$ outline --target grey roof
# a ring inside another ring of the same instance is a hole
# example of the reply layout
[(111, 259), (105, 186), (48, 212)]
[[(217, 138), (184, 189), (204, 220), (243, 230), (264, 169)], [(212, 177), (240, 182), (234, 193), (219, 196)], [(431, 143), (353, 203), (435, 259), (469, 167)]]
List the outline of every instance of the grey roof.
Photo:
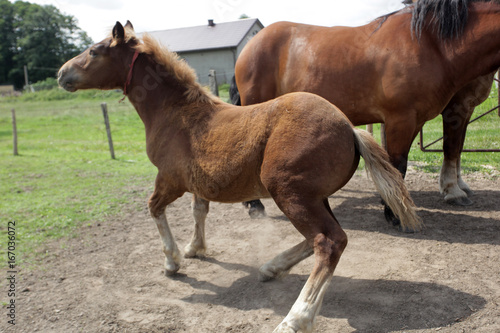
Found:
[(261, 29), (263, 26), (258, 19), (241, 19), (241, 20), (230, 22), (217, 23), (213, 26), (206, 25), (150, 32), (148, 33), (162, 42), (170, 51), (179, 52), (184, 52), (202, 50), (225, 48), (237, 47), (256, 22)]

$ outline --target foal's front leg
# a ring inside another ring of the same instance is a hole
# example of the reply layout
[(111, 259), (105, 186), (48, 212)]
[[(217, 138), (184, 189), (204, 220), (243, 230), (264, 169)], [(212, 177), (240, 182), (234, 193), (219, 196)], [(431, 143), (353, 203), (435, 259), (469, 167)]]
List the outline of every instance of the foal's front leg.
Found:
[(185, 248), (185, 257), (188, 258), (196, 257), (200, 257), (204, 256), (206, 250), (205, 233), (205, 220), (209, 210), (209, 201), (203, 199), (193, 194), (192, 204), (191, 205), (195, 224), (194, 233), (190, 242)]
[(149, 200), (148, 205), (150, 213), (157, 226), (163, 245), (163, 251), (166, 257), (165, 262), (165, 275), (172, 275), (179, 271), (181, 259), (180, 253), (172, 233), (168, 224), (165, 211), (168, 204), (174, 201), (183, 194), (171, 190), (167, 183), (158, 175), (156, 180), (154, 193), (152, 195)]

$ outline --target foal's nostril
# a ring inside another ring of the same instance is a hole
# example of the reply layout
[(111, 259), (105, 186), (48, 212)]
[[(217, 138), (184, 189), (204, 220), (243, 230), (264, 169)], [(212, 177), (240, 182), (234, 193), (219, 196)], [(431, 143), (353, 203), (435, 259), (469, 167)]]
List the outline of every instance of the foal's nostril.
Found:
[(67, 90), (72, 87), (71, 79), (67, 74), (67, 70), (61, 68), (58, 73), (58, 82), (59, 86)]
[(74, 91), (73, 81), (71, 77), (64, 71), (60, 71), (58, 77), (58, 82), (59, 86), (68, 91)]
[(62, 85), (63, 79), (65, 72), (65, 70), (61, 68), (58, 73), (58, 82), (61, 87)]
[(58, 73), (58, 83), (60, 87), (70, 92), (73, 92), (77, 90), (76, 85), (78, 85), (79, 79), (78, 80), (79, 75), (75, 72), (74, 68), (70, 66), (64, 65), (65, 66), (61, 67)]
[(64, 64), (59, 70), (58, 73), (58, 78), (60, 78), (67, 72), (66, 67)]

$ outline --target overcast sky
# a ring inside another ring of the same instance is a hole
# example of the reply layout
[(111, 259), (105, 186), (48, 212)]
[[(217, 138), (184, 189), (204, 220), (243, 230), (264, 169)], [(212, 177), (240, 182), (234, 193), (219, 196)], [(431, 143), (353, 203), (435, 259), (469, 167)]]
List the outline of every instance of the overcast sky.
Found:
[(71, 15), (77, 18), (80, 27), (96, 42), (105, 38), (116, 21), (124, 23), (128, 20), (132, 22), (137, 32), (152, 31), (207, 24), (207, 19), (213, 19), (217, 23), (237, 20), (243, 13), (252, 18), (258, 18), (265, 27), (272, 23), (285, 20), (304, 23), (329, 26), (338, 25), (356, 26), (365, 24), (382, 15), (403, 8), (402, 0), (175, 0), (31, 0), (27, 1), (43, 5), (51, 4), (58, 8), (62, 13)]

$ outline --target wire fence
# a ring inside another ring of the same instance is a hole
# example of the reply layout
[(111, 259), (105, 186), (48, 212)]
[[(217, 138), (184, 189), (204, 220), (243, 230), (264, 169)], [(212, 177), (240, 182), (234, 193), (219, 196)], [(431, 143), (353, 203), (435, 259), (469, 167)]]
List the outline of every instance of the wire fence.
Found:
[[(498, 115), (500, 118), (500, 71), (499, 71), (496, 78), (494, 78), (493, 86), (489, 96), (487, 100), (482, 103), (477, 109), (481, 110), (481, 106), (486, 105), (490, 105), (492, 102), (497, 104), (494, 106), (488, 110), (479, 114), (475, 113), (473, 118), (469, 121), (469, 125), (489, 115), (498, 110)], [(438, 138), (427, 144), (424, 143), (424, 129), (422, 129), (419, 134), (419, 145), (420, 149), (424, 152), (443, 152), (443, 149), (430, 149), (428, 148), (440, 142), (444, 139), (444, 135)], [(466, 148), (461, 151), (463, 152), (500, 152), (500, 149), (494, 148), (480, 147), (482, 148), (472, 148), (474, 149)]]

